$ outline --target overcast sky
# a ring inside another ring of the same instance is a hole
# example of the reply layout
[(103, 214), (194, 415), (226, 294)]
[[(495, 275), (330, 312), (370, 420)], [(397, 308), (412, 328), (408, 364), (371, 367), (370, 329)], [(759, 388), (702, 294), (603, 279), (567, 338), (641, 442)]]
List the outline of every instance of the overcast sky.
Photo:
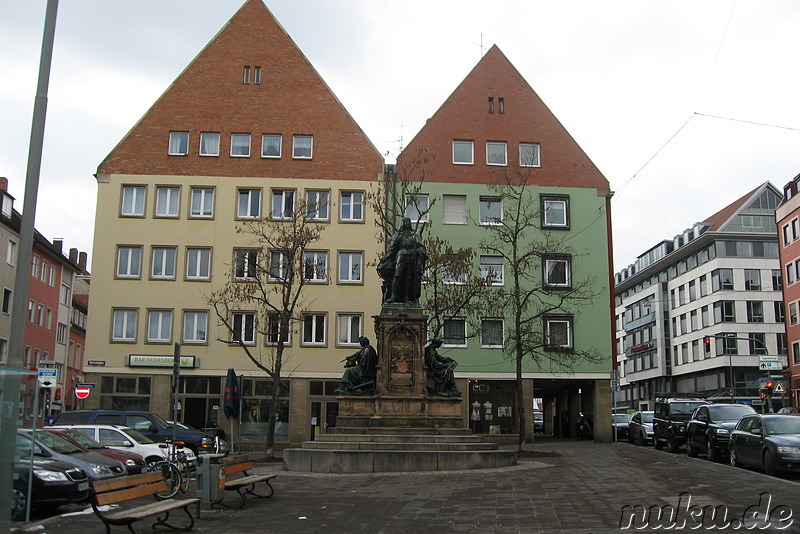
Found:
[[(647, 249), (702, 220), (765, 181), (781, 187), (800, 172), (800, 39), (800, 2), (772, 0), (569, 1), (509, 0), (269, 0), (265, 3), (369, 137), (390, 162), (477, 63), (483, 51), (496, 43), (611, 183), (616, 272)], [(65, 249), (73, 247), (91, 253), (96, 195), (95, 170), (102, 160), (242, 4), (244, 0), (60, 0), (56, 31), (36, 226), (48, 239), (63, 238)], [(21, 211), (46, 0), (0, 1), (0, 176), (6, 176)]]

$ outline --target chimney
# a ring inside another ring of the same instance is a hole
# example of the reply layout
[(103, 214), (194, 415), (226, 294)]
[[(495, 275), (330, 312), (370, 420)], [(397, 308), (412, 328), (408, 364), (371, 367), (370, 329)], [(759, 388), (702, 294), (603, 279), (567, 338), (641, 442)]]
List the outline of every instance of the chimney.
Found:
[(61, 254), (63, 251), (63, 238), (54, 238), (52, 242), (53, 245), (55, 249), (57, 249)]
[(4, 191), (3, 192), (7, 191), (8, 187), (8, 181), (6, 177), (0, 177), (0, 191)]
[(78, 264), (83, 272), (87, 272), (87, 253), (85, 252), (80, 252), (79, 255)]
[(76, 263), (78, 262), (78, 249), (76, 248), (70, 248), (69, 253), (69, 260)]

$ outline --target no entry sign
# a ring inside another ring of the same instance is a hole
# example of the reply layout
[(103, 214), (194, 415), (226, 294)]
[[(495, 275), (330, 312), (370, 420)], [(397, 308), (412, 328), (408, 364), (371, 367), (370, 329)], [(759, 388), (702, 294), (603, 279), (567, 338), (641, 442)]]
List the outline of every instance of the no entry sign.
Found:
[(87, 387), (76, 386), (75, 389), (75, 394), (78, 399), (84, 399), (88, 397), (91, 391), (91, 388)]

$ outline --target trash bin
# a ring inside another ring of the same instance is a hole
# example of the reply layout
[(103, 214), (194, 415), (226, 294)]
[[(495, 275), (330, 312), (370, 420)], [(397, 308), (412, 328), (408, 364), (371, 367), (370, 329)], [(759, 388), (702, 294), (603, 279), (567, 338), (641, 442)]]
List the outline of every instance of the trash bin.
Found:
[(223, 499), (224, 487), (225, 465), (219, 463), (219, 458), (200, 455), (198, 458), (197, 481), (197, 496), (203, 503), (207, 504)]

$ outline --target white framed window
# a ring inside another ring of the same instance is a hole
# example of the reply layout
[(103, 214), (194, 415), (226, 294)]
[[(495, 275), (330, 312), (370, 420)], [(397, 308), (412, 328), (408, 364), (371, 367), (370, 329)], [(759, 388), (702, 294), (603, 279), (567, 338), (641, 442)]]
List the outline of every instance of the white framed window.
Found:
[(233, 329), (231, 339), (232, 342), (240, 343), (240, 342), (246, 345), (255, 345), (255, 334), (256, 330), (255, 325), (255, 312), (234, 312), (232, 316), (232, 323)]
[(9, 238), (7, 249), (7, 255), (6, 260), (7, 264), (11, 266), (15, 266), (17, 262), (17, 242)]
[(257, 218), (260, 216), (261, 204), (261, 189), (246, 189), (242, 188), (238, 190), (237, 217), (241, 219), (252, 218)]
[(145, 200), (146, 186), (139, 186), (127, 185), (122, 187), (121, 209), (120, 212), (121, 216), (130, 217), (143, 217), (145, 212)]
[(501, 286), (504, 284), (504, 262), (502, 256), (480, 256), (480, 270), (482, 279), (489, 281), (490, 285)]
[(199, 156), (219, 156), (220, 140), (220, 132), (201, 132), (200, 139)]
[(488, 141), (486, 144), (486, 161), (487, 165), (503, 166), (507, 166), (507, 143), (498, 141)]
[(442, 280), (444, 284), (466, 284), (466, 273), (462, 262), (458, 261), (454, 255), (445, 255), (442, 270)]
[(306, 216), (308, 220), (325, 221), (329, 220), (329, 191), (309, 190), (306, 193)]
[(412, 222), (429, 222), (429, 196), (426, 194), (407, 194), (405, 197), (405, 205), (404, 216), (411, 219)]
[(119, 246), (117, 253), (117, 261), (116, 278), (139, 278), (141, 275), (141, 246)]
[(258, 263), (258, 249), (234, 249), (234, 279), (238, 281), (251, 281), (256, 280)]
[(361, 333), (362, 316), (359, 314), (339, 314), (337, 319), (338, 325), (338, 329), (337, 346), (359, 346), (359, 338), (362, 334)]
[(311, 159), (313, 152), (313, 136), (307, 135), (293, 135), (293, 158), (298, 159)]
[(172, 328), (173, 310), (148, 310), (147, 342), (152, 343), (170, 343), (172, 339)]
[(189, 216), (192, 218), (212, 218), (214, 214), (214, 188), (205, 188), (197, 187), (191, 189), (191, 199)]
[(60, 304), (67, 306), (71, 305), (71, 288), (69, 285), (62, 283), (60, 293), (60, 298), (59, 300)]
[(271, 251), (270, 256), (270, 263), (269, 280), (275, 282), (283, 281), (288, 267), (288, 263), (289, 259), (287, 253), (284, 251)]
[(40, 280), (41, 282), (46, 283), (47, 281), (49, 272), (48, 267), (49, 265), (47, 261), (43, 260), (42, 261), (41, 265)]
[(339, 268), (338, 281), (341, 283), (361, 283), (362, 281), (363, 252), (339, 252)]
[(29, 300), (28, 312), (28, 316), (27, 318), (29, 323), (34, 323), (35, 317), (36, 303), (33, 299)]
[(248, 84), (250, 83), (251, 75), (251, 67), (249, 66), (244, 66), (243, 71), (243, 82), (244, 84)]
[(570, 224), (569, 211), (569, 197), (557, 197), (541, 196), (541, 228), (569, 229)]
[[(277, 345), (279, 340), (280, 330), (280, 323), (278, 314), (272, 312), (268, 317), (266, 345)], [(291, 342), (291, 329), (287, 329), (287, 331), (283, 333), (283, 341), (284, 345), (289, 345)]]
[(35, 279), (38, 278), (40, 258), (36, 255), (35, 254), (32, 256), (31, 265), (31, 277)]
[(479, 222), (483, 225), (487, 225), (500, 224), (503, 219), (503, 209), (501, 196), (479, 196)]
[(306, 251), (304, 254), (304, 280), (311, 282), (324, 283), (328, 280), (327, 275), (328, 253), (325, 251)]
[(443, 213), (442, 224), (456, 224), (463, 225), (467, 224), (467, 220), (466, 195), (442, 195)]
[(183, 325), (183, 343), (207, 343), (207, 329), (208, 311), (185, 311)]
[(177, 249), (174, 247), (152, 247), (151, 279), (175, 279), (176, 275), (176, 261)]
[(466, 320), (462, 318), (452, 318), (444, 320), (443, 333), (442, 339), (445, 346), (459, 347), (466, 347), (467, 343), (467, 331)]
[(295, 190), (272, 190), (272, 202), (271, 217), (275, 220), (290, 220), (294, 214), (294, 200)]
[(180, 187), (156, 187), (156, 206), (155, 217), (170, 217), (174, 218), (178, 217), (179, 211)]
[(134, 309), (114, 309), (112, 312), (112, 342), (135, 342), (135, 337), (137, 324), (137, 318), (138, 310)]
[(544, 316), (544, 337), (546, 349), (571, 349), (574, 347), (573, 338), (573, 320), (572, 316)]
[(282, 151), (282, 136), (279, 134), (262, 134), (262, 149), (261, 154), (262, 158), (280, 158)]
[(540, 167), (540, 145), (535, 143), (520, 143), (519, 147), (520, 163), (520, 167)]
[(12, 297), (13, 293), (12, 289), (8, 288), (3, 288), (2, 312), (3, 314), (8, 315), (11, 313), (12, 305)]
[(504, 323), (503, 319), (497, 318), (485, 318), (481, 320), (481, 346), (485, 348), (500, 348), (504, 347)]
[(325, 344), (326, 334), (326, 315), (321, 313), (311, 313), (305, 315), (303, 318), (303, 345), (316, 346), (322, 346)]
[(57, 329), (56, 340), (58, 344), (65, 345), (67, 344), (68, 334), (68, 326), (63, 323), (57, 323)]
[(543, 259), (544, 273), (544, 283), (545, 287), (558, 288), (567, 288), (571, 287), (571, 258), (566, 256), (560, 256), (558, 257), (546, 257)]
[(44, 326), (44, 305), (40, 303), (37, 307), (36, 320), (36, 324), (41, 327)]
[(199, 248), (187, 247), (186, 266), (186, 280), (210, 280), (211, 248)]
[(470, 165), (474, 164), (474, 141), (470, 140), (453, 140), (452, 144), (453, 160), (453, 164), (461, 164)]
[(52, 323), (53, 311), (51, 308), (47, 308), (46, 314), (45, 325), (44, 325), (47, 330), (51, 330), (52, 328)]
[(49, 284), (47, 284), (51, 287), (55, 287), (56, 281), (56, 268), (53, 266), (51, 266), (50, 269)]
[(230, 153), (231, 157), (250, 157), (251, 135), (248, 133), (233, 133), (231, 136), (231, 149)]
[(255, 66), (253, 72), (253, 83), (256, 84), (260, 84), (261, 82), (261, 67), (259, 66)]
[(363, 207), (363, 192), (343, 191), (340, 198), (340, 220), (347, 222), (359, 222), (364, 220)]
[(189, 133), (185, 131), (174, 131), (169, 133), (169, 140), (168, 155), (187, 155), (188, 153)]

